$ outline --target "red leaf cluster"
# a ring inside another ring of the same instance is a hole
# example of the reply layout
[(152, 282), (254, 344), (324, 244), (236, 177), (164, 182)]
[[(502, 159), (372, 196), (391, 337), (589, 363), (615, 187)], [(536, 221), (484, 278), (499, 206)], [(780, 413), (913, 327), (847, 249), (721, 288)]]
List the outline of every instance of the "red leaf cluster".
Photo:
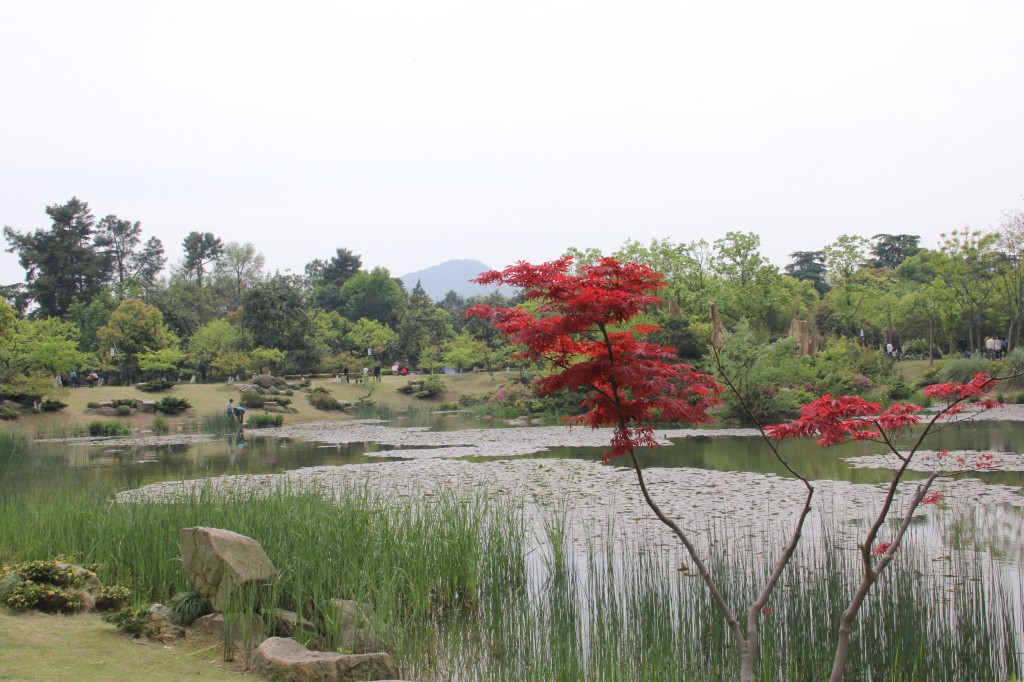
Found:
[[(912, 427), (922, 421), (921, 406), (896, 403), (883, 411), (878, 403), (870, 403), (858, 396), (838, 396), (824, 395), (803, 406), (800, 417), (792, 423), (766, 427), (766, 432), (772, 437), (780, 440), (792, 438), (818, 436), (817, 444), (827, 447), (853, 440), (870, 440), (883, 439), (895, 432)], [(987, 375), (979, 374), (966, 384), (948, 383), (928, 386), (924, 390), (925, 396), (947, 401), (939, 416), (946, 419), (967, 409), (967, 401), (980, 396), (996, 382)], [(969, 404), (975, 409), (984, 411), (1001, 405), (997, 401), (986, 399)], [(983, 461), (978, 464), (979, 469), (987, 466)]]
[(656, 447), (650, 421), (697, 423), (711, 422), (706, 410), (719, 403), (721, 388), (712, 377), (678, 361), (674, 350), (641, 339), (657, 328), (652, 325), (628, 325), (636, 316), (662, 300), (654, 292), (665, 286), (662, 276), (646, 266), (606, 257), (591, 265), (582, 265), (573, 272), (571, 256), (539, 265), (520, 262), (501, 271), (485, 272), (474, 281), (483, 284), (503, 284), (522, 288), (527, 299), (540, 302), (535, 311), (479, 305), (472, 307), (466, 314), (490, 319), (498, 330), (514, 343), (525, 346), (516, 359), (548, 362), (554, 371), (536, 382), (539, 393), (590, 389), (583, 403), (587, 413), (571, 418), (570, 422), (595, 427), (617, 427), (607, 457), (620, 456), (639, 447)]

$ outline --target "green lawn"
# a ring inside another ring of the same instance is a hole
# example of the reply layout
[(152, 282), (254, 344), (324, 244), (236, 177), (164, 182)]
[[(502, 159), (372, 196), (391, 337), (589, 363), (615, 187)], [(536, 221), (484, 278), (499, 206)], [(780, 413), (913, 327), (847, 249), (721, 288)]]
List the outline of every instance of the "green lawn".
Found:
[(166, 644), (123, 636), (111, 625), (102, 622), (97, 614), (65, 616), (27, 612), (19, 615), (5, 609), (0, 611), (0, 681), (51, 682), (58, 680), (73, 680), (83, 682), (122, 682), (126, 680), (142, 680), (156, 682), (172, 682), (199, 677), (208, 681), (237, 680), (243, 669), (240, 662), (223, 663), (220, 642), (202, 641), (186, 639)]

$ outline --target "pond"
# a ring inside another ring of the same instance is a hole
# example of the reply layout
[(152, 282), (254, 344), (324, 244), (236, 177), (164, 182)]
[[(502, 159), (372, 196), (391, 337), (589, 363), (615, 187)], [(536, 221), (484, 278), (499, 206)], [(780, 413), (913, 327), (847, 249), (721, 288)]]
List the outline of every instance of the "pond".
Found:
[[(300, 425), (279, 430), (250, 430), (242, 440), (234, 433), (205, 437), (194, 432), (176, 437), (129, 439), (72, 439), (33, 442), (29, 469), (6, 471), (6, 483), (45, 483), (47, 475), (59, 472), (66, 485), (74, 481), (124, 488), (160, 482), (230, 475), (277, 474), (306, 468), (403, 461), (415, 458), (453, 458), (475, 463), (489, 463), (496, 458), (571, 459), (598, 463), (606, 449), (607, 432), (594, 432), (585, 428), (510, 426), (503, 424), (482, 426), (480, 420), (460, 413), (422, 413), (411, 418), (359, 421), (364, 428), (354, 429), (351, 422)], [(685, 429), (659, 432), (665, 435), (662, 447), (640, 453), (644, 468), (692, 468), (710, 471), (770, 474), (788, 478), (789, 474), (753, 429)], [(880, 444), (861, 442), (825, 450), (809, 440), (785, 442), (781, 451), (794, 468), (811, 479), (870, 484), (888, 481), (887, 470), (855, 465), (851, 459), (885, 452)], [(965, 422), (929, 436), (929, 449), (1016, 454), (1015, 444), (1024, 443), (1024, 422), (1016, 421)], [(1001, 471), (986, 474), (985, 481), (1024, 488), (1024, 471)], [(611, 466), (630, 466), (626, 460), (613, 461)]]

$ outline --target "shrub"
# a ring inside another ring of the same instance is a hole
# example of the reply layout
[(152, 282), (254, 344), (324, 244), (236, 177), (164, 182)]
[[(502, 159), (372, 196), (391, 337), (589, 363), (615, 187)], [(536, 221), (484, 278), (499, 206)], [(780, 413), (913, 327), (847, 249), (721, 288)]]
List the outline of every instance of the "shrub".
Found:
[(110, 405), (115, 408), (122, 406), (126, 406), (131, 408), (135, 408), (135, 399), (131, 398), (120, 398), (118, 399), (114, 399), (110, 401)]
[(133, 408), (130, 406), (121, 404), (123, 405), (117, 405), (116, 410), (117, 414), (123, 417), (132, 415)]
[(342, 409), (342, 405), (338, 402), (327, 388), (321, 386), (313, 389), (309, 392), (308, 397), (310, 402), (315, 408), (323, 410), (338, 410)]
[(7, 420), (13, 420), (18, 418), (19, 414), (17, 410), (8, 406), (4, 405), (0, 405), (0, 419)]
[(119, 610), (125, 607), (130, 600), (132, 595), (131, 591), (127, 588), (115, 585), (102, 587), (100, 593), (96, 600), (96, 609), (103, 612)]
[(256, 414), (249, 417), (249, 425), (251, 428), (278, 427), (282, 426), (284, 419), (284, 415), (280, 414)]
[(89, 409), (97, 409), (101, 407), (101, 406), (98, 402), (92, 401), (90, 401), (86, 403), (86, 408)]
[(254, 391), (241, 392), (238, 403), (244, 407), (249, 408), (260, 408), (268, 399), (268, 397)]
[(1013, 376), (1005, 380), (1002, 384), (1003, 387), (1012, 390), (1019, 390), (1024, 388), (1024, 347), (1018, 347), (1006, 355), (1004, 359), (1005, 367), (1004, 373)]
[(0, 602), (10, 608), (18, 610), (33, 608), (50, 613), (64, 613), (76, 611), (81, 607), (82, 601), (80, 593), (75, 590), (82, 582), (82, 575), (73, 567), (52, 560), (50, 561), (33, 561), (16, 566), (13, 573), (6, 578), (0, 586)]
[(137, 638), (147, 632), (153, 633), (153, 623), (150, 619), (150, 615), (147, 607), (127, 607), (117, 611), (108, 612), (101, 617), (103, 621), (115, 625), (120, 632), (132, 635)]
[(405, 385), (395, 390), (407, 394), (411, 394), (421, 399), (428, 398), (445, 393), (446, 389), (444, 383), (438, 378), (434, 376), (430, 376), (425, 379), (412, 381), (408, 381)]
[(209, 600), (196, 591), (177, 592), (170, 601), (169, 606), (173, 614), (172, 619), (174, 623), (180, 626), (189, 626), (199, 618), (213, 612), (213, 608)]
[(126, 436), (131, 434), (131, 425), (126, 422), (111, 420), (94, 420), (88, 424), (86, 428), (89, 436), (93, 437), (116, 436)]
[(40, 402), (40, 411), (45, 412), (52, 412), (61, 410), (68, 405), (56, 399), (48, 398)]
[(969, 358), (951, 359), (943, 363), (941, 370), (942, 382), (966, 383), (972, 380), (977, 373), (986, 373), (989, 369), (988, 362), (983, 358), (979, 357)]
[(167, 420), (163, 415), (156, 415), (153, 420), (152, 427), (152, 431), (157, 435), (166, 435), (169, 431)]
[(76, 611), (81, 605), (81, 596), (77, 593), (58, 586), (36, 583), (26, 580), (14, 586), (3, 599), (3, 604), (12, 609), (20, 610), (32, 608), (49, 613), (64, 613)]
[(157, 379), (142, 383), (136, 384), (135, 388), (145, 392), (158, 392), (168, 390), (174, 386), (174, 382), (164, 379)]
[(173, 396), (166, 396), (155, 402), (157, 410), (166, 414), (177, 414), (191, 408), (190, 402), (186, 399)]

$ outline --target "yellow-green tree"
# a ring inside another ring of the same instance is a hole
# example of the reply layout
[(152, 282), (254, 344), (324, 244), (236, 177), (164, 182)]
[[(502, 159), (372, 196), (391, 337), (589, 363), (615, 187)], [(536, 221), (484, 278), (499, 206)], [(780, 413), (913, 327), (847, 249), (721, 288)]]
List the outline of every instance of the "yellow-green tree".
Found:
[(165, 327), (162, 314), (158, 308), (141, 301), (129, 300), (121, 303), (111, 315), (106, 325), (97, 330), (97, 337), (102, 354), (108, 349), (114, 366), (120, 370), (123, 381), (132, 381), (139, 368), (138, 357), (140, 353), (164, 349), (172, 345), (173, 337)]

